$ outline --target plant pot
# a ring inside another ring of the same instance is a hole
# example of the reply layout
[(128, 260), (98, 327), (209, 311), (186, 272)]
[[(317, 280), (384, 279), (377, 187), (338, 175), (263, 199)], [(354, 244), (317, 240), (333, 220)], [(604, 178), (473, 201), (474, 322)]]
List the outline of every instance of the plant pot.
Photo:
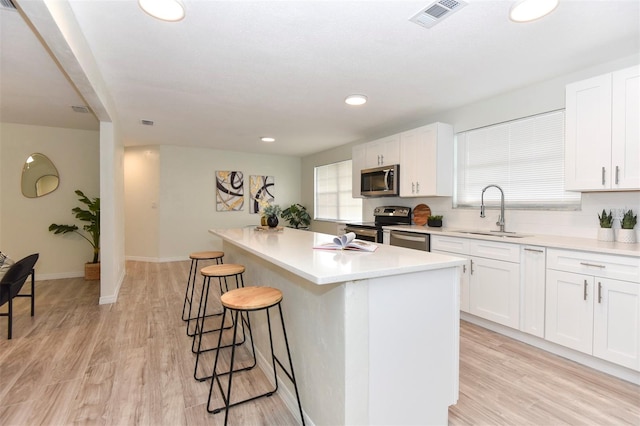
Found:
[(616, 240), (621, 243), (635, 243), (636, 241), (636, 233), (634, 229), (620, 229), (618, 230), (617, 231), (617, 236)]
[(442, 225), (442, 220), (428, 219), (427, 221), (427, 225), (430, 227), (441, 227)]
[(610, 242), (614, 241), (614, 232), (612, 228), (599, 228), (598, 231), (598, 236), (597, 238), (599, 241)]
[(100, 264), (99, 262), (97, 263), (86, 263), (85, 266), (85, 274), (84, 279), (87, 280), (100, 280)]
[(269, 216), (267, 219), (267, 225), (272, 228), (277, 227), (279, 222), (277, 216)]
[(266, 216), (262, 216), (261, 219), (261, 226), (267, 226), (267, 218)]

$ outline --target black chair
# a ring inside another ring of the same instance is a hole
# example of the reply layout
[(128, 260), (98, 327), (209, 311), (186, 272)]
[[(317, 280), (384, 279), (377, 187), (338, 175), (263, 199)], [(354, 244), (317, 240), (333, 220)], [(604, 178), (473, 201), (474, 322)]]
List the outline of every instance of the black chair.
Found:
[[(8, 302), (8, 313), (0, 313), (0, 316), (8, 316), (8, 339), (12, 338), (13, 301), (15, 297), (31, 297), (31, 316), (34, 316), (35, 310), (35, 276), (34, 267), (39, 257), (38, 252), (22, 259), (10, 267), (0, 282), (0, 307)], [(31, 275), (31, 294), (19, 294), (29, 275)]]

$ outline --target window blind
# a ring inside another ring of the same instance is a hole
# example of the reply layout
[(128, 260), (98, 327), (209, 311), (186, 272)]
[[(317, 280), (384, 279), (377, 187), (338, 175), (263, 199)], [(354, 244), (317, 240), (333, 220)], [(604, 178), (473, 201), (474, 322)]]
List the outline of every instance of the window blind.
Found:
[[(564, 109), (459, 133), (456, 136), (456, 166), (454, 200), (454, 207), (476, 207), (480, 205), (482, 189), (490, 184), (498, 185), (505, 191), (505, 204), (511, 208), (542, 209), (579, 209), (581, 200), (581, 193), (564, 191)], [(496, 190), (488, 190), (485, 194), (485, 202), (499, 201), (500, 193)]]
[(314, 213), (315, 219), (326, 220), (361, 220), (362, 216), (362, 199), (352, 197), (352, 160), (347, 160), (339, 162), (315, 167), (315, 204)]

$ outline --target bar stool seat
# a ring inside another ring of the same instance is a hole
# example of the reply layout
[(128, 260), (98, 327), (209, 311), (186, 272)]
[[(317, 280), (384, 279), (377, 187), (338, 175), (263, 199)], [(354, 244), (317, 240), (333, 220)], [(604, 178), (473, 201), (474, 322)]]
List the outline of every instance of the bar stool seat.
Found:
[[(192, 347), (192, 352), (196, 354), (196, 359), (194, 369), (194, 378), (199, 381), (203, 381), (213, 376), (198, 376), (198, 367), (200, 359), (200, 354), (218, 349), (217, 346), (206, 348), (202, 348), (203, 334), (214, 332), (219, 332), (221, 335), (223, 330), (228, 329), (234, 326), (233, 319), (231, 325), (225, 326), (225, 318), (223, 317), (219, 327), (207, 330), (205, 330), (205, 319), (214, 316), (221, 316), (224, 312), (219, 312), (207, 315), (206, 313), (209, 300), (210, 286), (210, 282), (211, 278), (218, 278), (220, 293), (222, 295), (229, 291), (229, 280), (235, 278), (236, 289), (244, 287), (243, 274), (245, 271), (245, 266), (238, 264), (215, 264), (202, 268), (200, 272), (203, 277), (202, 290), (195, 331), (193, 336)], [(243, 336), (242, 341), (233, 344), (242, 345), (246, 338), (245, 329), (243, 326)], [(237, 370), (239, 371), (252, 368), (256, 365), (255, 352), (252, 366)]]
[[(215, 414), (225, 409), (225, 417), (224, 424), (227, 425), (229, 408), (244, 403), (263, 397), (270, 396), (278, 390), (278, 380), (276, 368), (276, 363), (291, 381), (294, 386), (302, 424), (305, 425), (303, 413), (293, 367), (290, 350), (283, 317), (281, 304), (283, 296), (280, 290), (270, 287), (261, 287), (251, 286), (231, 290), (221, 295), (220, 300), (223, 307), (223, 322), (228, 310), (235, 316), (233, 335), (233, 342), (231, 346), (231, 358), (228, 372), (218, 373), (218, 361), (222, 344), (222, 332), (218, 337), (218, 349), (214, 360), (213, 377), (210, 386), (209, 396), (207, 404), (207, 411)], [(251, 333), (249, 318), (249, 313), (262, 310), (266, 311), (269, 334), (271, 357), (273, 369), (274, 388), (268, 392), (245, 399), (231, 404), (231, 393), (233, 374), (243, 370), (234, 370), (238, 316), (244, 313), (247, 317), (252, 348), (255, 358), (255, 350), (253, 346), (253, 337)], [(279, 312), (289, 364), (289, 372), (276, 356), (273, 349), (273, 337), (270, 314), (270, 309), (277, 307)], [(225, 406), (211, 409), (211, 401), (216, 384), (222, 396)], [(220, 380), (220, 376), (229, 374), (226, 395)]]
[(187, 329), (186, 331), (188, 336), (193, 336), (193, 334), (190, 330), (191, 322), (197, 319), (197, 317), (192, 316), (193, 306), (193, 299), (198, 268), (198, 261), (215, 261), (217, 265), (223, 263), (224, 251), (200, 251), (190, 253), (189, 257), (191, 260), (189, 275), (186, 288), (182, 314), (182, 320), (187, 322)]

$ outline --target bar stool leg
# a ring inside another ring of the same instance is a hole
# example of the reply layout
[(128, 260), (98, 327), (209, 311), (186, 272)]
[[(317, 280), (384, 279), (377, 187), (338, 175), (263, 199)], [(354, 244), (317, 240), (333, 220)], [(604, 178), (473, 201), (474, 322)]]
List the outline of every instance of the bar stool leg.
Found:
[[(184, 301), (182, 315), (182, 320), (187, 321), (190, 319), (191, 315), (193, 295), (193, 292), (195, 284), (195, 270), (197, 270), (197, 265), (198, 259), (192, 259), (191, 262), (189, 274), (186, 288)], [(185, 316), (187, 304), (189, 304), (189, 315)], [(191, 288), (191, 294), (189, 297), (189, 291)], [(195, 268), (193, 267), (195, 262)], [(191, 281), (193, 276), (193, 282)]]
[[(294, 371), (287, 334), (286, 332), (284, 320), (281, 305), (279, 302), (278, 305), (283, 332), (290, 367), (291, 375), (289, 375), (283, 366), (283, 369), (292, 382), (294, 386), (295, 391), (301, 418), (302, 425), (305, 425), (304, 417), (300, 398)], [(272, 348), (272, 354), (273, 352), (273, 346)], [(278, 363), (282, 366), (278, 360)]]

